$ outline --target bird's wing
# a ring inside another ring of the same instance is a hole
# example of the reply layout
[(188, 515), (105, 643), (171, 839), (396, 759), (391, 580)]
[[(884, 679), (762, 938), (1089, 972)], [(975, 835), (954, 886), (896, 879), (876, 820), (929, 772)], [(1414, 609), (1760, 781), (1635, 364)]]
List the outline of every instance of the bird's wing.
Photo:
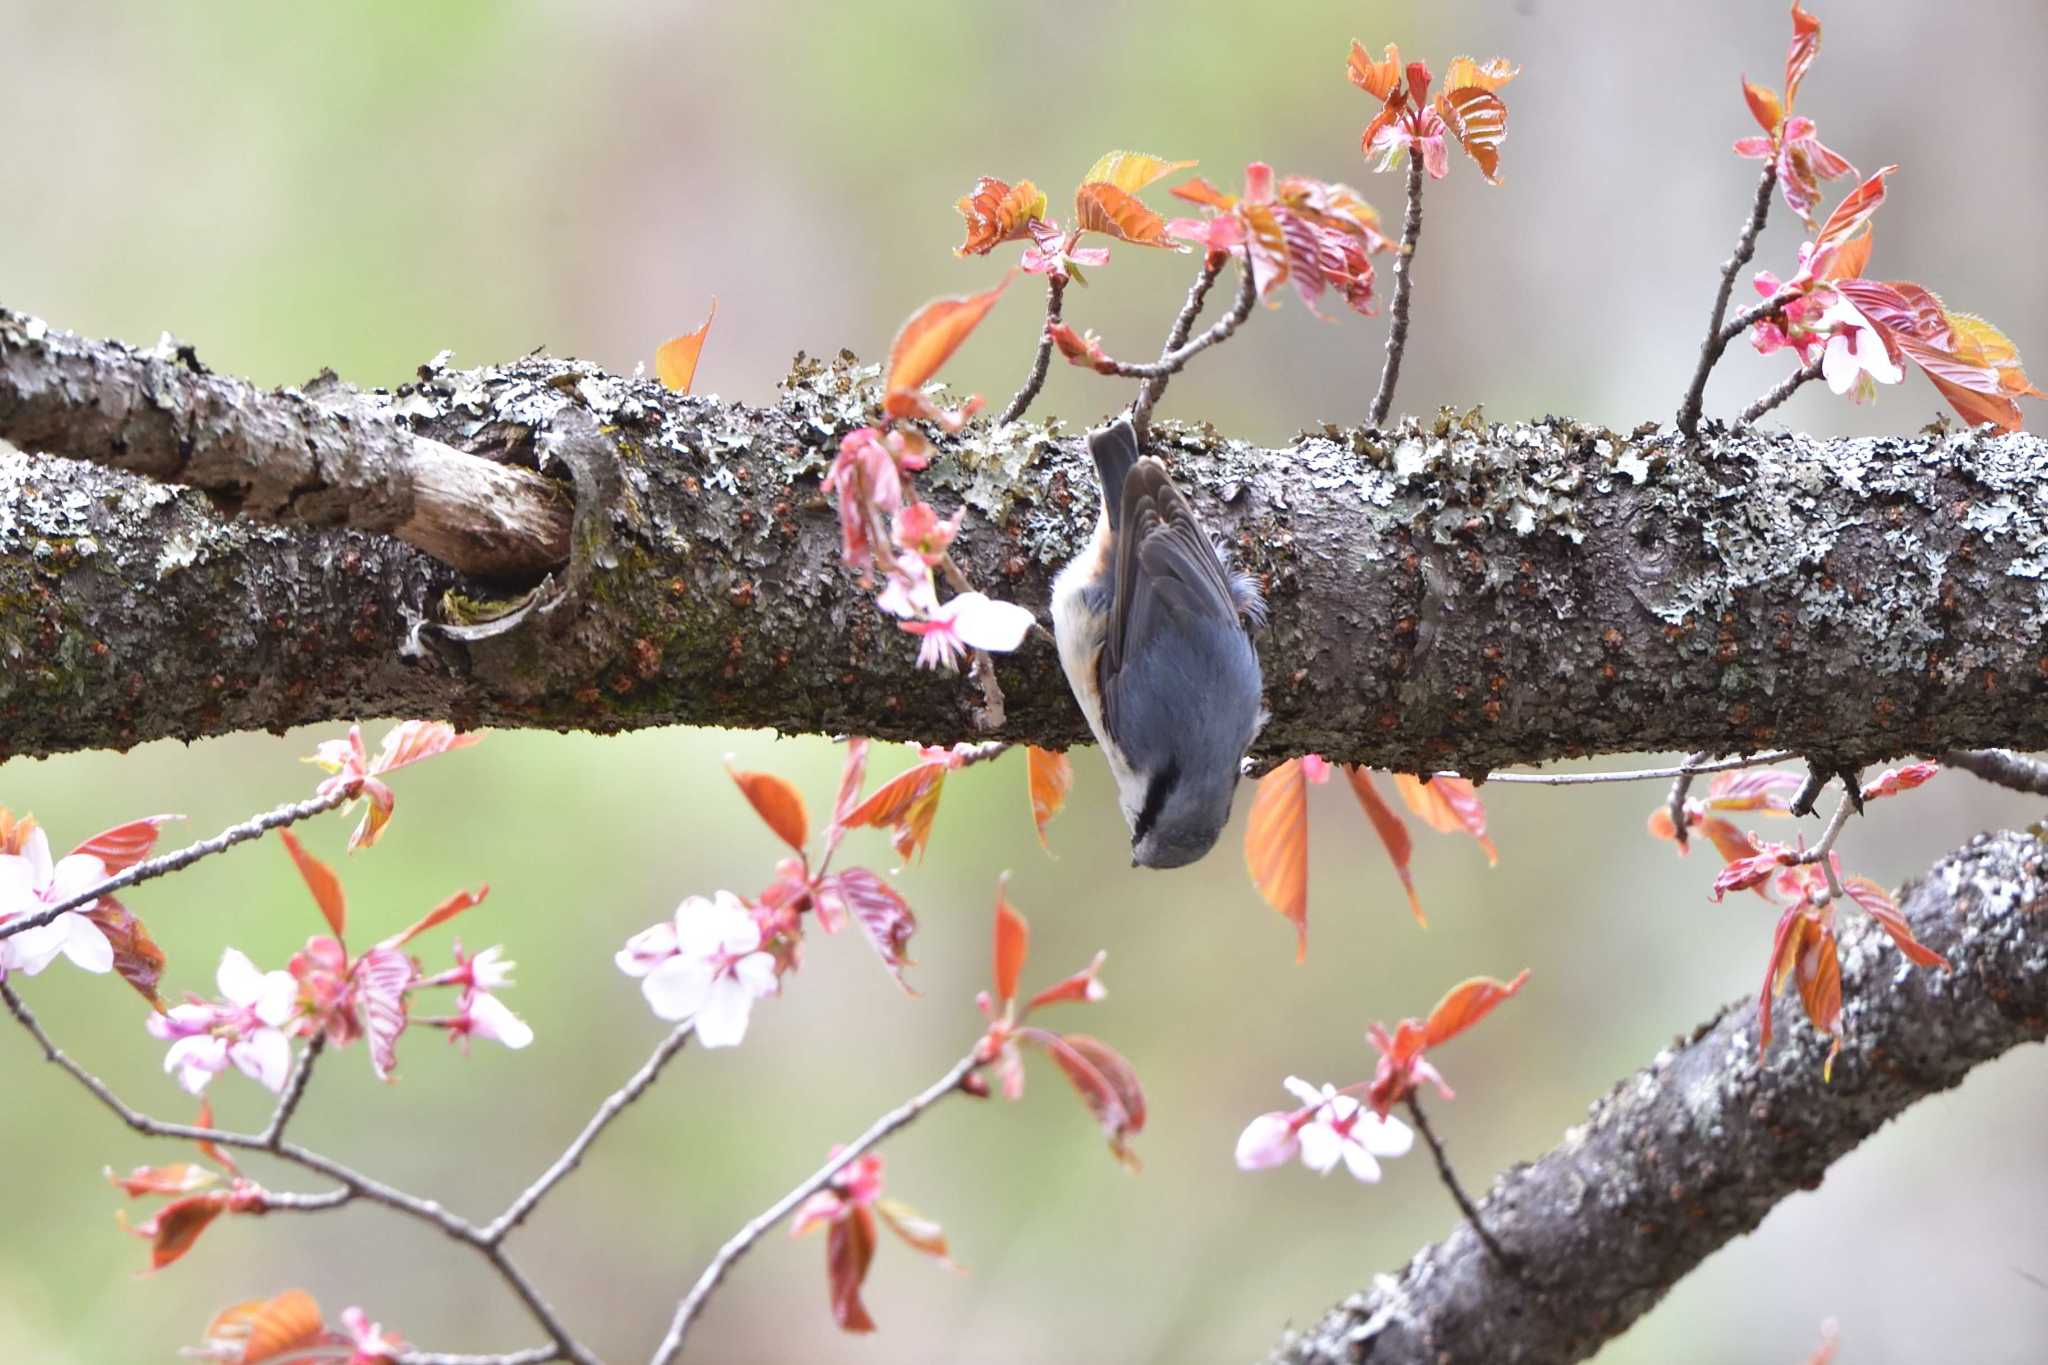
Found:
[(1147, 457), (1131, 468), (1122, 489), (1113, 603), (1101, 667), (1104, 692), (1107, 697), (1126, 660), (1163, 632), (1184, 634), (1205, 616), (1239, 631), (1237, 607), (1216, 550), (1191, 507), (1158, 460)]

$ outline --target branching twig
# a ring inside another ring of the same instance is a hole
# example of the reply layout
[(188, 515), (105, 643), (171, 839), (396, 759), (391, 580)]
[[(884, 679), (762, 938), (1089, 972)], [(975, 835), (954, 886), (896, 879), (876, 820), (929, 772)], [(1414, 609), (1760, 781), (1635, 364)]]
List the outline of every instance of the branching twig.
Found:
[[(1173, 323), (1161, 348), (1161, 359), (1168, 357), (1185, 344), (1204, 305), (1208, 294), (1228, 258), (1226, 254), (1210, 252), (1204, 255), (1203, 262)], [(1147, 440), (1151, 413), (1165, 390), (1170, 376), (1162, 375), (1144, 381), (1131, 409), (1132, 422), (1141, 448)]]
[(304, 1097), (314, 1068), (324, 1048), (326, 1037), (325, 1033), (315, 1033), (301, 1053), (281, 1093), (271, 1119), (258, 1137), (263, 1145), (273, 1151), (282, 1143), (285, 1130)]
[(513, 1352), (493, 1354), (476, 1354), (411, 1351), (400, 1353), (395, 1359), (397, 1365), (544, 1365), (564, 1358), (558, 1349), (552, 1346), (539, 1346)]
[(1725, 332), (1726, 314), (1736, 277), (1753, 257), (1758, 237), (1766, 221), (1777, 180), (1776, 161), (1767, 164), (1760, 177), (1751, 210), (1738, 239), (1735, 250), (1724, 266), (1696, 369), (1677, 416), (1676, 425), (1688, 442), (1697, 439), (1706, 383), (1732, 337)]
[(276, 828), (288, 825), (334, 809), (352, 799), (344, 790), (332, 794), (285, 805), (228, 828), (213, 838), (189, 845), (172, 853), (145, 860), (79, 894), (33, 914), (19, 916), (0, 926), (0, 940), (54, 921), (58, 916), (88, 905), (100, 897), (147, 880), (184, 869), (202, 859)]
[(1673, 830), (1673, 838), (1680, 850), (1686, 850), (1689, 845), (1688, 825), (1684, 809), (1692, 781), (1708, 756), (1703, 752), (1696, 752), (1688, 757), (1674, 778), (1666, 802), (1667, 814)]
[[(253, 1134), (161, 1121), (128, 1106), (111, 1088), (55, 1045), (27, 1005), (6, 982), (0, 980), (0, 1000), (40, 1047), (47, 1059), (69, 1074), (131, 1129), (145, 1136), (200, 1142), (267, 1153), (336, 1181), (344, 1189), (335, 1196), (306, 1196), (302, 1199), (332, 1198), (337, 1205), (358, 1198), (378, 1203), (430, 1224), (453, 1239), (473, 1247), (494, 1267), (554, 1343), (555, 1356), (581, 1365), (601, 1365), (597, 1358), (576, 1340), (526, 1277), (477, 1226), (433, 1201), (415, 1196), (355, 1171), (331, 1159), (294, 1144), (270, 1131), (281, 1126), (275, 1116), (264, 1133)], [(281, 1103), (279, 1113), (288, 1120), (291, 1110)]]
[(642, 1067), (603, 1103), (570, 1145), (528, 1188), (521, 1192), (507, 1209), (481, 1231), (482, 1241), (495, 1244), (519, 1225), (557, 1184), (576, 1168), (603, 1130), (655, 1082), (663, 1068), (684, 1046), (693, 1032), (694, 1022), (685, 1022), (667, 1035)]
[(668, 1332), (651, 1358), (651, 1365), (669, 1365), (681, 1348), (686, 1333), (704, 1303), (736, 1261), (750, 1249), (760, 1237), (877, 1143), (913, 1121), (928, 1107), (960, 1089), (962, 1081), (984, 1063), (971, 1051), (928, 1088), (888, 1113), (806, 1179), (749, 1222), (721, 1247), (679, 1306)]
[(1969, 772), (1983, 780), (2029, 794), (2048, 796), (2048, 765), (2004, 749), (1948, 750), (1938, 755), (1941, 765)]
[(1061, 321), (1062, 300), (1068, 280), (1063, 274), (1048, 274), (1048, 288), (1045, 326), (1038, 344), (1032, 366), (1024, 384), (996, 418), (997, 425), (1007, 424), (1020, 418), (1041, 390), (1047, 377), (1053, 345), (1051, 328)]
[(1240, 263), (1240, 282), (1230, 310), (1204, 331), (1181, 346), (1163, 354), (1158, 361), (1150, 363), (1122, 362), (1106, 356), (1094, 363), (1098, 372), (1151, 381), (1164, 379), (1182, 370), (1192, 358), (1204, 350), (1228, 339), (1250, 314), (1257, 298), (1255, 278), (1248, 265)]
[(1740, 421), (1743, 425), (1753, 424), (1771, 410), (1786, 402), (1800, 387), (1821, 376), (1821, 362), (1819, 358), (1793, 372), (1776, 386), (1752, 402), (1741, 414)]
[(1378, 389), (1369, 411), (1367, 426), (1381, 428), (1389, 414), (1407, 340), (1411, 305), (1413, 264), (1422, 225), (1423, 166), (1421, 157), (1411, 152), (1408, 168), (1406, 208), (1399, 252), (1393, 266), (1395, 285), (1390, 310), (1390, 329), (1386, 345), (1386, 355)]
[[(1708, 762), (1696, 762), (1697, 754), (1679, 766), (1604, 772), (1556, 774), (1497, 772), (1484, 775), (1482, 780), (1488, 783), (1521, 784), (1560, 787), (1671, 779), (1686, 779), (1697, 775), (1743, 769), (1778, 762), (1793, 756), (1792, 750), (1774, 750), (1751, 755)], [(1470, 776), (1445, 770), (1431, 776), (1451, 777)]]

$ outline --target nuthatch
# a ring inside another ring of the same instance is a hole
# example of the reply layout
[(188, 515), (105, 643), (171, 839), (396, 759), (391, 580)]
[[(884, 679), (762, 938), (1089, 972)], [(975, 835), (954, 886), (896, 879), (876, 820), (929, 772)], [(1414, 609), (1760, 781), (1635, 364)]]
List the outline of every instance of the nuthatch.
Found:
[(1246, 625), (1263, 621), (1263, 606), (1252, 580), (1232, 570), (1159, 460), (1141, 456), (1132, 421), (1126, 416), (1088, 436), (1102, 488), (1102, 511), (1090, 544), (1057, 576), (1053, 596), (1055, 632), (1063, 670), (1117, 781), (1120, 806), (1132, 834), (1133, 864), (1166, 869), (1192, 863), (1210, 851), (1227, 820), (1244, 756), (1263, 721), (1260, 667)]

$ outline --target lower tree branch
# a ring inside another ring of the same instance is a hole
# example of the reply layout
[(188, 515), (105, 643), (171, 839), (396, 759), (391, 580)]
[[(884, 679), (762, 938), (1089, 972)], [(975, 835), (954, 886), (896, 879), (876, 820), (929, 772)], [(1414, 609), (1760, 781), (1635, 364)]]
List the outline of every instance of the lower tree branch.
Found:
[[(1901, 906), (1919, 937), (1947, 957), (1952, 970), (1901, 973), (1881, 933), (1860, 915), (1843, 920), (1843, 1047), (1829, 1084), (1822, 1077), (1829, 1041), (1802, 1024), (1759, 1057), (1756, 1001), (1733, 1004), (1616, 1088), (1551, 1153), (1503, 1174), (1468, 1222), (1277, 1348), (1270, 1363), (1433, 1365), (1443, 1361), (1513, 1361), (1533, 1365), (1584, 1360), (1629, 1326), (1707, 1255), (1756, 1227), (1779, 1201), (1819, 1184), (1830, 1165), (1912, 1104), (1957, 1085), (1972, 1068), (2048, 1034), (2048, 848), (2030, 835), (1982, 835), (1903, 890)], [(1476, 1229), (1483, 1222), (1518, 1265), (1513, 1274), (1488, 1252)]]
[[(1383, 432), (1329, 428), (1272, 451), (1166, 421), (1153, 431), (1203, 518), (1265, 587), (1272, 623), (1259, 640), (1272, 719), (1260, 740), (1262, 757), (1308, 752), (1379, 768), (1469, 773), (1569, 756), (1652, 750), (1725, 754), (1785, 747), (1853, 763), (1976, 747), (2048, 748), (2048, 560), (2048, 507), (2035, 492), (2048, 452), (2036, 437), (1955, 433), (1836, 444), (1752, 431), (1717, 434), (1698, 452), (1569, 420), (1493, 425), (1448, 416)], [(1061, 748), (1088, 739), (1053, 650), (1039, 641), (995, 660), (1007, 716), (995, 733), (977, 729), (978, 685), (914, 668), (915, 649), (838, 563), (836, 516), (818, 488), (841, 434), (872, 419), (880, 395), (852, 365), (802, 365), (765, 410), (675, 393), (569, 361), (537, 357), (441, 376), (402, 400), (418, 434), (573, 482), (579, 508), (569, 567), (517, 587), (466, 575), (384, 535), (223, 519), (204, 496), (69, 458), (0, 455), (0, 759), (378, 715), (440, 716), (460, 724), (596, 730), (691, 724), (946, 742), (997, 737)], [(936, 437), (923, 493), (971, 513), (954, 553), (984, 591), (1038, 608), (1093, 526), (1096, 480), (1082, 442), (1024, 422)], [(0, 392), (40, 389), (81, 343), (0, 312)], [(78, 399), (29, 424), (0, 400), (0, 436), (92, 455), (108, 442), (77, 375)], [(109, 403), (147, 387), (157, 362), (113, 347), (94, 352)], [(249, 391), (250, 411), (297, 411), (299, 400)]]

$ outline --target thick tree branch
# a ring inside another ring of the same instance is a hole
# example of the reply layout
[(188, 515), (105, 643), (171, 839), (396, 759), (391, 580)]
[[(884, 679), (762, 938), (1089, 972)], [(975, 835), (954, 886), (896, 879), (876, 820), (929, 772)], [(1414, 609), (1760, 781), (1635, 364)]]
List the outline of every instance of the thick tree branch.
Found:
[(1914, 1102), (1957, 1085), (1972, 1068), (2048, 1033), (2048, 847), (2029, 835), (1986, 834), (1938, 864), (1900, 898), (1918, 936), (1948, 957), (1952, 971), (1899, 971), (1899, 957), (1866, 919), (1844, 913), (1843, 1046), (1830, 1083), (1822, 1077), (1828, 1042), (1803, 1023), (1785, 1031), (1760, 1060), (1755, 999), (1732, 1006), (1607, 1095), (1553, 1152), (1501, 1175), (1476, 1214), (1516, 1264), (1511, 1272), (1486, 1250), (1469, 1222), (1275, 1350), (1271, 1364), (1430, 1365), (1443, 1361), (1511, 1361), (1535, 1365), (1584, 1360), (1658, 1302), (1672, 1285), (1721, 1245), (1754, 1229), (1779, 1201), (1819, 1184), (1829, 1166)]
[[(2048, 453), (2035, 437), (1956, 434), (1827, 443), (1781, 434), (1721, 433), (1688, 450), (1564, 421), (1494, 425), (1448, 417), (1383, 433), (1332, 428), (1269, 451), (1168, 422), (1154, 434), (1209, 523), (1264, 582), (1274, 621), (1260, 641), (1273, 719), (1260, 740), (1266, 755), (1310, 751), (1375, 766), (1472, 772), (1569, 755), (1660, 749), (1716, 754), (1787, 747), (1841, 766), (1948, 748), (2048, 748), (2047, 506), (2036, 493)], [(541, 357), (439, 377), (404, 398), (358, 395), (436, 440), (573, 481), (579, 501), (571, 565), (526, 591), (474, 579), (384, 536), (222, 519), (202, 496), (49, 456), (0, 456), (0, 758), (387, 714), (442, 716), (461, 724), (614, 730), (681, 723), (927, 740), (1022, 739), (1059, 747), (1087, 738), (1051, 648), (1037, 641), (997, 662), (1008, 718), (994, 737), (975, 729), (973, 681), (915, 670), (911, 643), (838, 564), (836, 519), (818, 484), (841, 434), (872, 417), (877, 393), (852, 365), (800, 365), (776, 407), (754, 410)], [(967, 505), (961, 566), (984, 591), (1043, 608), (1054, 571), (1080, 547), (1094, 512), (1094, 476), (1081, 443), (1028, 423), (940, 438), (919, 487), (942, 506)], [(103, 451), (110, 441), (92, 384), (115, 410), (168, 363), (105, 347), (57, 408), (0, 401), (0, 435), (55, 449)], [(21, 318), (0, 314), (0, 376), (87, 345), (51, 332), (25, 346)], [(248, 410), (300, 412), (303, 399), (247, 391)]]

